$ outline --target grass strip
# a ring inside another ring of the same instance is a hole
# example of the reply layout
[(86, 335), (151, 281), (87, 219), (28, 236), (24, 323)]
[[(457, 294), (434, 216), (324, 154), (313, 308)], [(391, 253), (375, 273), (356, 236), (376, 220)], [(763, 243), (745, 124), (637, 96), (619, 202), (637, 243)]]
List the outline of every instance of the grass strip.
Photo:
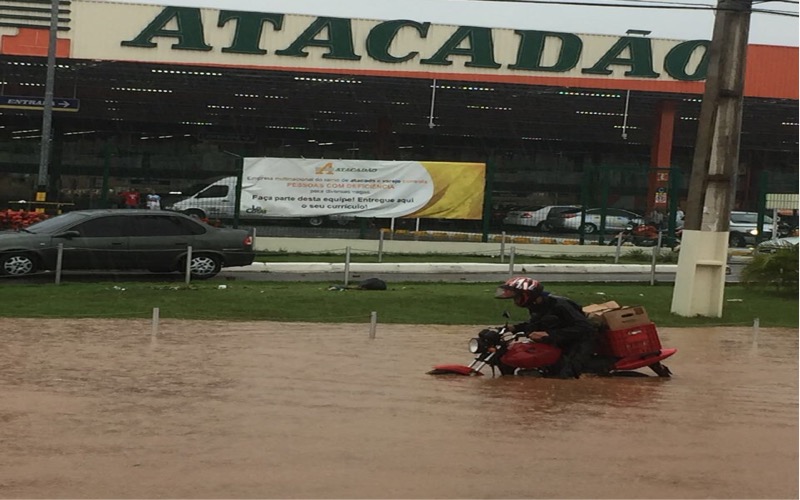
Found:
[[(511, 302), (493, 299), (495, 283), (390, 283), (387, 291), (329, 290), (328, 283), (294, 282), (233, 282), (225, 284), (202, 282), (189, 285), (170, 283), (118, 283), (74, 283), (0, 286), (1, 317), (62, 318), (150, 318), (153, 308), (159, 307), (161, 318), (239, 321), (263, 320), (296, 322), (301, 321), (325, 323), (368, 323), (372, 311), (378, 312), (378, 323), (502, 325), (501, 311), (509, 310), (516, 322), (526, 318), (526, 311), (515, 307)], [(570, 297), (583, 305), (614, 300), (623, 305), (644, 305), (652, 321), (661, 326), (678, 327), (701, 326), (751, 326), (757, 317), (762, 327), (798, 327), (798, 300), (796, 296), (786, 296), (764, 291), (756, 293), (741, 285), (727, 285), (722, 318), (682, 317), (670, 313), (673, 288), (671, 284), (658, 285), (613, 283), (555, 283), (548, 289), (554, 293)]]

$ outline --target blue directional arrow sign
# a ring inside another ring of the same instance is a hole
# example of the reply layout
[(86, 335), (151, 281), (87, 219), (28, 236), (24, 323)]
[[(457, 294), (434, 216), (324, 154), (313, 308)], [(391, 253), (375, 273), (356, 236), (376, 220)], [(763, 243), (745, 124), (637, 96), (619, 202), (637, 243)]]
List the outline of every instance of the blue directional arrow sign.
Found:
[[(45, 99), (37, 97), (15, 96), (10, 96), (0, 95), (0, 108), (29, 109), (44, 109), (44, 105)], [(69, 98), (64, 98), (56, 97), (53, 101), (53, 111), (66, 111), (75, 112), (79, 110), (80, 103), (79, 99)]]

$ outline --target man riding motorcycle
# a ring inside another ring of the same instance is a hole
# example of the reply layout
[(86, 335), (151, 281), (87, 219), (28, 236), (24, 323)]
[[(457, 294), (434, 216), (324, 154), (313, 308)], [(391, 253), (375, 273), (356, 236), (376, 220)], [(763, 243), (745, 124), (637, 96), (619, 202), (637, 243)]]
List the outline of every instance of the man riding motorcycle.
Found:
[(593, 355), (598, 335), (597, 329), (587, 318), (578, 304), (567, 298), (553, 295), (545, 291), (543, 285), (538, 281), (528, 277), (512, 277), (496, 289), (495, 297), (499, 299), (513, 298), (515, 305), (529, 309), (530, 320), (509, 327), (511, 332), (526, 332), (531, 340), (557, 345), (564, 353), (561, 368), (557, 376), (563, 378), (578, 378)]

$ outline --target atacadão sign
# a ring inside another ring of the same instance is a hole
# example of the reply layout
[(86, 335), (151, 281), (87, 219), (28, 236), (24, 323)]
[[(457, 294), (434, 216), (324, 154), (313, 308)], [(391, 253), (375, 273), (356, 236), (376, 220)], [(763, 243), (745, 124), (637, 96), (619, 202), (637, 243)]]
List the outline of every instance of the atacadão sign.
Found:
[[(488, 80), (500, 78), (506, 81), (529, 81), (533, 78), (612, 80), (644, 80), (652, 82), (693, 82), (705, 79), (707, 70), (709, 41), (703, 40), (680, 41), (629, 36), (590, 35), (542, 30), (517, 30), (468, 26), (439, 25), (411, 20), (384, 21), (180, 7), (118, 4), (83, 1), (74, 3), (76, 32), (73, 57), (151, 62), (274, 69), (280, 68), (301, 70), (389, 75), (404, 73), (415, 76), (426, 73), (459, 76), (485, 75)], [(83, 36), (84, 30), (92, 32), (91, 40)]]
[[(374, 61), (391, 65), (412, 61), (421, 66), (448, 66), (454, 64), (453, 58), (458, 56), (466, 67), (494, 70), (503, 67), (520, 71), (564, 73), (579, 67), (584, 44), (578, 34), (528, 30), (513, 30), (517, 38), (513, 62), (498, 62), (499, 56), (494, 49), (494, 29), (470, 26), (457, 26), (443, 43), (426, 44), (428, 55), (399, 46), (401, 31), (425, 41), (431, 28), (431, 23), (402, 20), (380, 22), (367, 31), (363, 38), (364, 54), (355, 51), (353, 19), (325, 17), (316, 17), (288, 45), (270, 47), (278, 58), (306, 58), (310, 47), (321, 48), (321, 58), (348, 61), (360, 61), (364, 56)], [(166, 7), (133, 39), (121, 41), (121, 46), (149, 48), (157, 47), (155, 38), (172, 38), (172, 50), (211, 51), (216, 48), (206, 42), (204, 21), (198, 8)], [(218, 13), (215, 27), (233, 26), (232, 36), (220, 50), (224, 53), (266, 56), (271, 50), (261, 43), (264, 28), (281, 31), (284, 25), (285, 14), (228, 11), (223, 10)], [(620, 37), (598, 58), (580, 67), (581, 74), (591, 75), (611, 75), (611, 66), (626, 66), (625, 77), (658, 78), (661, 74), (654, 69), (652, 39), (626, 36)], [(663, 70), (676, 80), (698, 80), (706, 77), (708, 41), (694, 40), (675, 44), (663, 59)], [(689, 69), (690, 61), (695, 53), (703, 53), (700, 62)], [(557, 52), (555, 59), (545, 63), (547, 52)], [(176, 27), (172, 30), (166, 26), (174, 22)], [(389, 48), (398, 46), (394, 51)]]

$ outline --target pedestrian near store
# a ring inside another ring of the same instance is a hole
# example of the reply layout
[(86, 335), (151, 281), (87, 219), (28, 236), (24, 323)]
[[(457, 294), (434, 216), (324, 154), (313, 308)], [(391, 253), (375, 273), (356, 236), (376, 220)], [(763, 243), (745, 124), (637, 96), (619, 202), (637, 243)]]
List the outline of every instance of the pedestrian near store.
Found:
[(148, 208), (153, 210), (157, 210), (161, 209), (161, 196), (153, 191), (151, 189), (146, 196), (146, 203)]
[(134, 188), (124, 191), (122, 194), (123, 204), (125, 208), (130, 209), (135, 209), (139, 207), (141, 196), (140, 192)]
[(654, 208), (649, 216), (650, 221), (656, 228), (661, 229), (663, 228), (664, 215), (656, 208)]

